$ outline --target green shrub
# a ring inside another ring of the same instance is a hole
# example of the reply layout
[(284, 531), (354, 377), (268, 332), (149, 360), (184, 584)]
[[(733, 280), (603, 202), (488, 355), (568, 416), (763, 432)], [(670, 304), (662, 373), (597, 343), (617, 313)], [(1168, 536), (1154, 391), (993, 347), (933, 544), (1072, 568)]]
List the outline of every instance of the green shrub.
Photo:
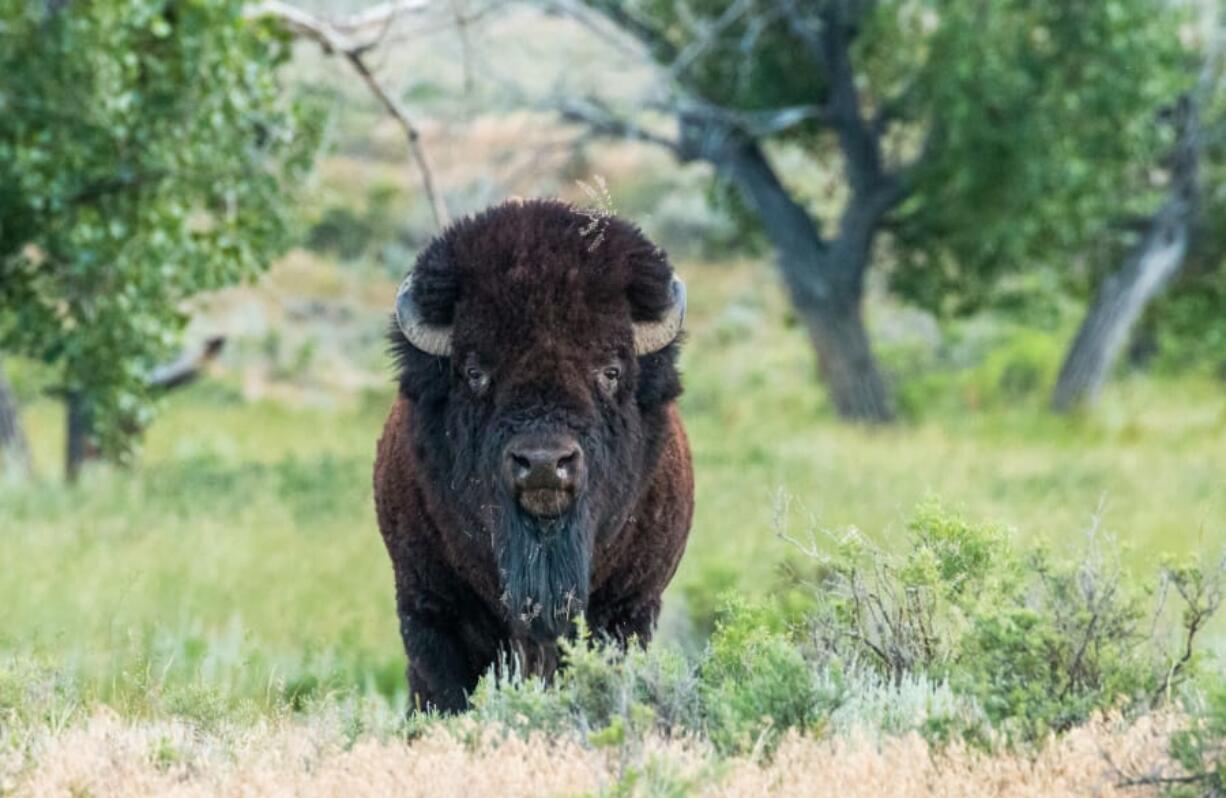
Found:
[(539, 678), (521, 675), (513, 662), (504, 662), (480, 681), (471, 700), (473, 716), (482, 723), (495, 723), (513, 732), (527, 735), (535, 730), (557, 735), (573, 733), (594, 744), (621, 744), (629, 737), (640, 737), (653, 728), (667, 734), (684, 730), (697, 730), (702, 720), (698, 684), (693, 667), (676, 648), (660, 645), (646, 650), (634, 645), (626, 652), (609, 643), (592, 640), (585, 632), (575, 641), (561, 641), (564, 666), (550, 686)]
[(368, 191), (364, 210), (360, 212), (354, 210), (351, 202), (326, 208), (307, 234), (306, 245), (316, 252), (334, 254), (346, 261), (356, 260), (380, 246), (396, 241), (402, 233), (401, 226), (402, 210), (397, 207), (399, 199), (397, 188), (386, 184), (378, 184)]
[(811, 547), (807, 552), (820, 562), (822, 573), (810, 622), (815, 656), (818, 660), (843, 664), (869, 662), (891, 681), (898, 684), (909, 673), (943, 674), (948, 665), (959, 657), (959, 647), (982, 603), (990, 603), (1002, 590), (1001, 582), (1015, 576), (1003, 532), (995, 527), (973, 526), (958, 517), (944, 513), (937, 504), (922, 505), (908, 527), (910, 548), (903, 557), (891, 556), (854, 531), (836, 541), (832, 555)]
[(812, 670), (794, 641), (780, 626), (779, 618), (763, 606), (736, 601), (728, 605), (719, 620), (700, 668), (701, 688), (706, 730), (711, 740), (721, 752), (745, 752), (763, 744), (768, 746), (788, 729), (810, 729), (833, 705), (832, 697), (819, 694)]
[(837, 690), (831, 685), (824, 693), (809, 663), (778, 617), (765, 606), (733, 601), (722, 611), (708, 649), (698, 664), (689, 662), (675, 646), (657, 645), (645, 650), (633, 645), (626, 653), (614, 645), (581, 636), (578, 641), (561, 643), (565, 665), (550, 686), (537, 678), (519, 676), (512, 662), (482, 679), (472, 698), (473, 716), (481, 723), (493, 723), (519, 735), (539, 731), (555, 735), (575, 735), (589, 745), (615, 748), (636, 746), (650, 730), (663, 734), (694, 733), (709, 739), (722, 754), (770, 747), (787, 729), (812, 729), (834, 707)]
[(1219, 676), (1218, 680), (1200, 695), (1190, 707), (1191, 721), (1188, 728), (1176, 734), (1172, 740), (1171, 755), (1185, 771), (1185, 775), (1172, 780), (1172, 796), (1226, 796), (1226, 676)]
[(830, 735), (845, 737), (878, 738), (916, 731), (933, 744), (943, 747), (956, 739), (978, 745), (985, 743), (993, 736), (986, 717), (975, 700), (954, 691), (948, 682), (937, 682), (922, 674), (908, 674), (895, 681), (888, 680), (870, 668), (860, 667), (844, 672), (835, 666), (819, 671), (819, 679), (825, 683), (818, 689), (835, 698), (836, 704), (821, 726)]
[[(505, 678), (485, 677), (473, 698), (475, 718), (515, 732), (574, 735), (588, 745), (611, 748), (641, 767), (642, 742), (649, 732), (698, 734), (721, 755), (770, 752), (785, 731), (878, 735), (916, 731), (938, 745), (957, 739), (979, 745), (1034, 742), (1108, 711), (1143, 712), (1166, 701), (1197, 671), (1199, 635), (1222, 601), (1222, 574), (1226, 566), (1163, 565), (1156, 585), (1145, 585), (1122, 568), (1112, 542), (1095, 534), (1077, 558), (1058, 559), (1040, 547), (1015, 548), (1000, 527), (973, 523), (930, 502), (920, 506), (908, 526), (907, 548), (887, 554), (855, 532), (836, 539), (829, 554), (812, 545), (804, 550), (817, 561), (817, 588), (801, 623), (791, 623), (783, 602), (757, 603), (726, 598), (705, 652), (692, 664), (675, 648), (660, 645), (626, 652), (586, 637), (562, 644), (564, 666), (550, 687), (538, 679), (520, 677), (504, 663)], [(1157, 634), (1160, 628), (1178, 629), (1178, 634)]]
[(310, 230), (307, 237), (307, 245), (317, 252), (334, 253), (344, 260), (352, 260), (362, 255), (368, 247), (375, 233), (371, 224), (361, 215), (348, 206), (329, 207)]
[(1034, 329), (998, 320), (977, 319), (943, 326), (941, 341), (935, 348), (914, 344), (883, 347), (882, 360), (897, 384), (897, 400), (902, 417), (912, 420), (978, 411), (1035, 407), (1045, 399), (1054, 385), (1067, 337), (1060, 329)]
[(1009, 407), (1021, 402), (1045, 398), (1054, 385), (1063, 352), (1063, 340), (1054, 335), (1043, 332), (1016, 333), (1005, 345), (991, 352), (981, 365), (971, 371), (966, 377), (964, 392), (966, 403), (973, 409), (985, 407)]
[[(973, 524), (932, 504), (922, 506), (909, 527), (909, 548), (900, 555), (886, 554), (855, 534), (836, 541), (833, 554), (807, 549), (822, 565), (816, 608), (810, 619), (813, 657), (827, 667), (866, 664), (895, 685), (919, 675), (948, 686), (980, 707), (989, 723), (1011, 740), (1032, 741), (1082, 722), (1095, 713), (1113, 710), (1142, 711), (1166, 700), (1196, 669), (1196, 644), (1209, 617), (1221, 606), (1223, 563), (1215, 567), (1163, 565), (1156, 585), (1142, 584), (1120, 566), (1118, 552), (1095, 535), (1079, 558), (1060, 562), (1039, 547), (1016, 551), (998, 528)], [(1181, 604), (1177, 640), (1152, 631), (1171, 626), (1165, 598), (1172, 590)]]

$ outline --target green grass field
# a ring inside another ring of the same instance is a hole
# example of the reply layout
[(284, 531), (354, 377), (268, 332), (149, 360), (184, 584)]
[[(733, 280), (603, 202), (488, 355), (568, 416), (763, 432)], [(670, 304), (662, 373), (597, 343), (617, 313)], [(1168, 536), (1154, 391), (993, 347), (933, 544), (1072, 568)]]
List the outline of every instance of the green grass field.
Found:
[[(391, 572), (374, 523), (369, 475), (375, 445), (392, 388), (297, 407), (280, 400), (245, 401), (225, 375), (175, 396), (152, 428), (138, 462), (131, 469), (95, 468), (77, 488), (58, 484), (61, 410), (48, 400), (33, 404), (26, 415), (42, 477), (32, 484), (0, 487), (0, 652), (14, 661), (60, 673), (83, 695), (137, 714), (177, 705), (205, 691), (223, 707), (272, 708), (324, 691), (353, 689), (403, 700), (403, 660), (393, 607)], [(1211, 380), (1126, 377), (1112, 384), (1100, 407), (1082, 419), (1056, 419), (1043, 412), (1042, 380), (1031, 390), (983, 401), (999, 369), (990, 365), (949, 376), (932, 408), (888, 430), (860, 430), (834, 421), (813, 378), (808, 346), (787, 316), (765, 265), (684, 266), (693, 296), (683, 406), (696, 458), (697, 514), (685, 560), (668, 597), (663, 635), (700, 645), (722, 591), (777, 595), (788, 587), (792, 548), (776, 536), (782, 525), (792, 537), (855, 526), (889, 545), (916, 504), (928, 496), (1058, 548), (1080, 540), (1101, 508), (1102, 526), (1121, 541), (1136, 566), (1151, 566), (1159, 555), (1219, 547), (1226, 538), (1226, 389)]]

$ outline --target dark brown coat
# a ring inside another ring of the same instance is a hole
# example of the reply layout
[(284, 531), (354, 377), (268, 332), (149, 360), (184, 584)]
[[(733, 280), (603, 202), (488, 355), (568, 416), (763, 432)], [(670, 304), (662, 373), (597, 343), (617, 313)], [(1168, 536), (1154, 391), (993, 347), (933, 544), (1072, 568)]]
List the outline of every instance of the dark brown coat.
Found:
[[(678, 341), (650, 354), (634, 355), (634, 323), (657, 320), (669, 305), (672, 271), (665, 256), (634, 227), (616, 218), (594, 218), (560, 202), (505, 204), (453, 226), (420, 255), (411, 288), (425, 320), (453, 328), (449, 357), (426, 354), (395, 333), (392, 342), (400, 363), (400, 390), (378, 445), (374, 481), (377, 518), (392, 562), (411, 692), (418, 706), (462, 710), (478, 678), (505, 655), (519, 655), (527, 669), (548, 675), (556, 664), (556, 637), (570, 633), (572, 620), (582, 614), (593, 631), (621, 641), (650, 638), (660, 609), (660, 596), (677, 568), (688, 535), (694, 503), (690, 451), (675, 401), (681, 390), (675, 364)], [(543, 518), (525, 511), (506, 474), (508, 453), (526, 437), (572, 440), (585, 462), (566, 510)]]

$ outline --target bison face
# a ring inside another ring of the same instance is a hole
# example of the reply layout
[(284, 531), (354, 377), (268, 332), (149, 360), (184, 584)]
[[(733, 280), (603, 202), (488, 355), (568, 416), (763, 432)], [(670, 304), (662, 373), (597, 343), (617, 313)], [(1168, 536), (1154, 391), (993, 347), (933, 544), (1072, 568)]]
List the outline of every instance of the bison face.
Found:
[(415, 403), (413, 438), (433, 503), (452, 515), (463, 533), (489, 553), (507, 620), (520, 636), (549, 641), (567, 632), (586, 606), (599, 552), (614, 544), (654, 467), (665, 430), (664, 406), (679, 394), (674, 347), (684, 314), (685, 292), (663, 254), (630, 225), (609, 218), (598, 246), (592, 246), (589, 217), (559, 202), (505, 205), (454, 226), (423, 253), (397, 299), (397, 329), (401, 335), (402, 389)]

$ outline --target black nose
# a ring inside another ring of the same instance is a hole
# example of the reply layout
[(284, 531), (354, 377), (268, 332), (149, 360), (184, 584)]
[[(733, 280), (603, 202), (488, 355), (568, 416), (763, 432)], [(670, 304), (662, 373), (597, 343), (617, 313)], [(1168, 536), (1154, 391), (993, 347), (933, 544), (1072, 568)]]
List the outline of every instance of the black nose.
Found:
[(581, 477), (583, 463), (582, 452), (576, 441), (561, 438), (529, 440), (514, 442), (507, 449), (508, 468), (512, 483), (519, 491), (536, 490), (572, 491)]

